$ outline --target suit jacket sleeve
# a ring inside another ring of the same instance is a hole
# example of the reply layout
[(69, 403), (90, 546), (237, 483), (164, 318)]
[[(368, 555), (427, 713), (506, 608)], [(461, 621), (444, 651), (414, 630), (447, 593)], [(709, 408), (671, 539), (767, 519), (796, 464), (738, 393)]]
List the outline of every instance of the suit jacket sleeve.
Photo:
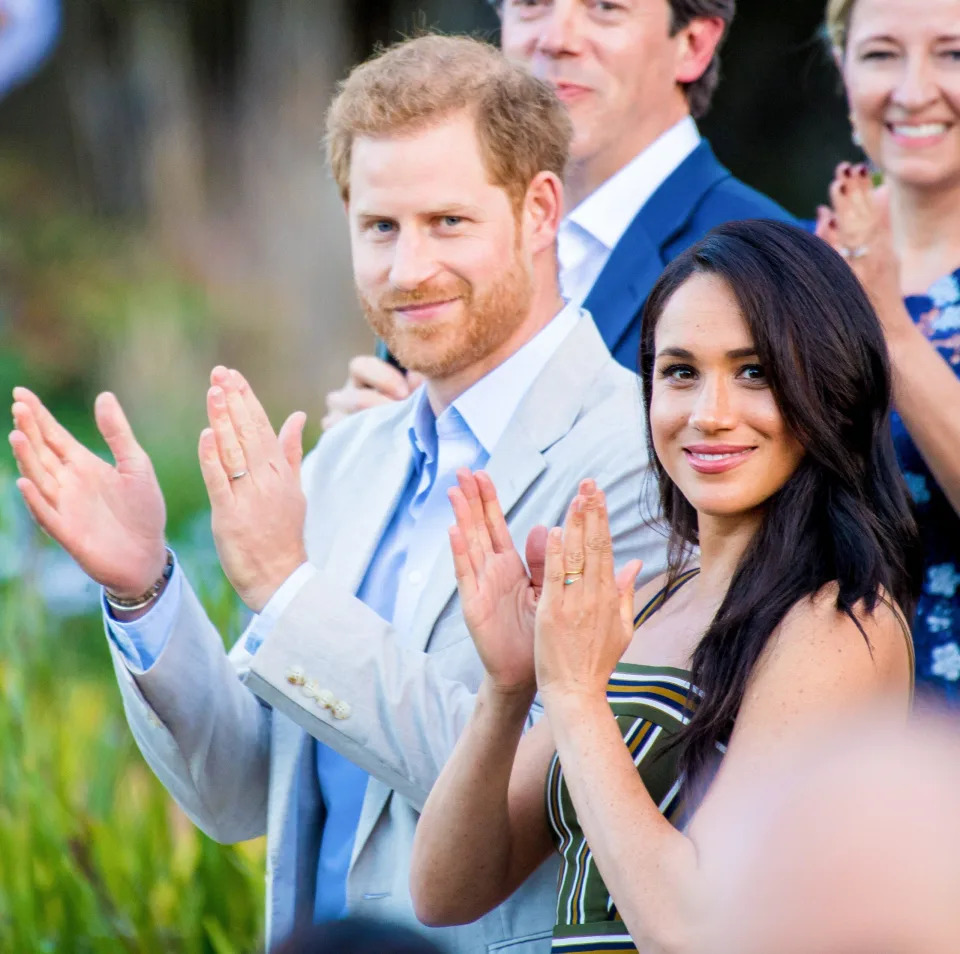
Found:
[(228, 657), (220, 637), (184, 577), (179, 609), (169, 640), (153, 666), (144, 674), (134, 674), (112, 640), (110, 648), (127, 718), (136, 741), (148, 764), (194, 823), (215, 840), (227, 843), (257, 837), (265, 832), (269, 766), (270, 711), (238, 679), (250, 658), (239, 643)]

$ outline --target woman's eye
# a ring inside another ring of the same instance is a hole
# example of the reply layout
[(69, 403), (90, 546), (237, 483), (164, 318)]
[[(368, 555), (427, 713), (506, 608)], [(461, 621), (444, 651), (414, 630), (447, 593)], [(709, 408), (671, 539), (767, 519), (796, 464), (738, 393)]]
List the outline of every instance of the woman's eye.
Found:
[(744, 366), (738, 374), (750, 383), (766, 383), (766, 376), (762, 366), (754, 364)]
[(871, 50), (861, 54), (861, 60), (866, 61), (884, 61), (893, 59), (896, 55), (893, 51), (887, 50)]
[(662, 368), (660, 372), (661, 378), (679, 383), (684, 383), (693, 380), (695, 376), (695, 372), (692, 367), (685, 365), (670, 365)]

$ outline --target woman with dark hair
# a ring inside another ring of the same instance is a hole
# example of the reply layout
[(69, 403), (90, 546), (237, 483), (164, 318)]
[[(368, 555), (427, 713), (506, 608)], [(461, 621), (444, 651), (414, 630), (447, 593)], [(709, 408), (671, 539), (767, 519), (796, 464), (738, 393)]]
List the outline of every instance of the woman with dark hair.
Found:
[(866, 166), (841, 163), (830, 191), (832, 208), (820, 208), (817, 232), (845, 257), (867, 291), (882, 323), (893, 370), (895, 412), (892, 416), (894, 442), (915, 506), (924, 548), (924, 580), (912, 629), (916, 644), (918, 684), (955, 706), (960, 704), (960, 67), (960, 0), (828, 0), (827, 27), (847, 95), (854, 138), (884, 178), (878, 190)]
[[(701, 951), (697, 922), (705, 867), (734, 804), (796, 739), (883, 698), (907, 712), (912, 688), (912, 647), (904, 616), (913, 610), (919, 545), (889, 433), (889, 369), (881, 330), (864, 292), (841, 258), (822, 242), (789, 225), (757, 221), (723, 225), (668, 266), (646, 304), (640, 356), (649, 440), (670, 540), (669, 571), (633, 596), (637, 564), (614, 574), (603, 493), (587, 480), (570, 506), (564, 527), (547, 535), (543, 586), (532, 625), (517, 609), (531, 584), (510, 538), (488, 477), (464, 473), (451, 495), (457, 523), (450, 533), (464, 614), (487, 671), (474, 715), (424, 808), (415, 843), (412, 888), (417, 915), (431, 924), (469, 922), (502, 901), (555, 849), (561, 860), (555, 951)], [(521, 740), (525, 717), (538, 691), (545, 717)]]

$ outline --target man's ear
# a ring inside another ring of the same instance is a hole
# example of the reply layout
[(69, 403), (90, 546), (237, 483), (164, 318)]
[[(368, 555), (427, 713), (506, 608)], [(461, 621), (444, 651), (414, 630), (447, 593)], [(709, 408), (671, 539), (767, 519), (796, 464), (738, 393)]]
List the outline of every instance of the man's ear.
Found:
[(530, 249), (534, 252), (553, 246), (563, 214), (563, 186), (559, 177), (550, 171), (541, 171), (533, 179), (528, 187), (523, 204), (522, 216), (523, 226), (526, 231)]
[(701, 78), (707, 70), (724, 35), (726, 23), (719, 17), (699, 17), (692, 20), (677, 34), (680, 40), (675, 78), (677, 83), (688, 84), (695, 82)]

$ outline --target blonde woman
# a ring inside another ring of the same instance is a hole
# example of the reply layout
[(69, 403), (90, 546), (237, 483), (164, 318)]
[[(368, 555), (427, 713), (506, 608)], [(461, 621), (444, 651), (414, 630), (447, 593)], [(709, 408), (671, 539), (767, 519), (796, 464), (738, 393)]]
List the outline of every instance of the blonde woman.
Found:
[(875, 189), (867, 167), (841, 163), (830, 189), (831, 208), (820, 208), (817, 233), (845, 256), (869, 294), (881, 320), (893, 368), (895, 413), (892, 419), (895, 447), (916, 505), (924, 547), (923, 589), (914, 623), (918, 680), (954, 703), (960, 703), (960, 377), (960, 0), (829, 0), (827, 24), (846, 89), (854, 137), (883, 177), (883, 187)]

